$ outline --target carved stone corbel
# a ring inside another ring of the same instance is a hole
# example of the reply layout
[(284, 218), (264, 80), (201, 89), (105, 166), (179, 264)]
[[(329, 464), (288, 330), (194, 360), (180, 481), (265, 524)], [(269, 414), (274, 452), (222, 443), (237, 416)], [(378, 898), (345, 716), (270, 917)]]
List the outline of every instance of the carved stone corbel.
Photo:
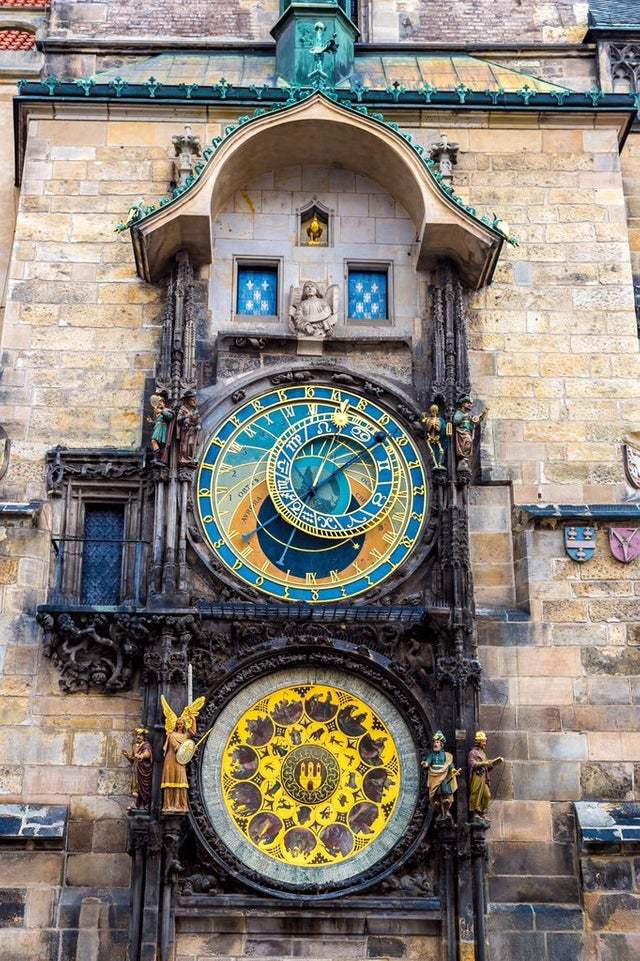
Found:
[(65, 693), (86, 692), (92, 689), (107, 693), (125, 690), (130, 687), (136, 658), (149, 633), (142, 619), (132, 615), (113, 615), (90, 613), (45, 612), (39, 611), (36, 617), (44, 632), (43, 652), (46, 657), (50, 658), (60, 673), (59, 686)]
[(439, 688), (446, 684), (456, 689), (462, 689), (468, 686), (479, 688), (482, 670), (480, 661), (476, 658), (469, 658), (458, 652), (454, 655), (439, 656), (436, 661), (436, 682)]

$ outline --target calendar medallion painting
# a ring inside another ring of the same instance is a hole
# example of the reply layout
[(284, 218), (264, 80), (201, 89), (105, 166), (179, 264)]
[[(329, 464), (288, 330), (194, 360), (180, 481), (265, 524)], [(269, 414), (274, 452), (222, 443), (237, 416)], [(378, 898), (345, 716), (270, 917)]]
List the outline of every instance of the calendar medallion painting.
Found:
[(211, 823), (227, 847), (244, 863), (271, 879), (302, 886), (320, 882), (343, 883), (389, 853), (414, 813), (417, 798), (418, 770), (416, 750), (404, 719), (384, 695), (360, 678), (321, 668), (297, 669), (262, 679), (242, 690), (218, 717), (203, 757), (202, 788)]

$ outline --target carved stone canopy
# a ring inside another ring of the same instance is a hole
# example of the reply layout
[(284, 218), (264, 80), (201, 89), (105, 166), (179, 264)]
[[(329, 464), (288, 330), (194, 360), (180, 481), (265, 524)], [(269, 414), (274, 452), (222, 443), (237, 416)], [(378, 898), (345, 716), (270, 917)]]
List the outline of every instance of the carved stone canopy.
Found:
[(196, 264), (211, 264), (214, 250), (213, 225), (220, 209), (241, 185), (271, 170), (296, 163), (333, 164), (361, 173), (382, 184), (413, 217), (419, 249), (418, 267), (425, 270), (447, 257), (455, 262), (467, 285), (476, 289), (490, 281), (502, 243), (499, 236), (444, 195), (414, 150), (392, 128), (369, 116), (350, 111), (319, 92), (296, 105), (255, 119), (239, 129), (221, 145), (198, 181), (175, 202), (159, 210), (131, 230), (139, 275), (155, 283), (165, 270), (170, 259), (180, 248), (188, 251)]

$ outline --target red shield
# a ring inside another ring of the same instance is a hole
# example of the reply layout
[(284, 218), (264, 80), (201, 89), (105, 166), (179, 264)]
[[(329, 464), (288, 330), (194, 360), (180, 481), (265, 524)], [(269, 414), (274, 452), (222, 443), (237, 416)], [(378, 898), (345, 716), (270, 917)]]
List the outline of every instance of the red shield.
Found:
[(616, 559), (623, 563), (627, 563), (640, 557), (640, 528), (609, 528), (609, 541), (612, 554)]

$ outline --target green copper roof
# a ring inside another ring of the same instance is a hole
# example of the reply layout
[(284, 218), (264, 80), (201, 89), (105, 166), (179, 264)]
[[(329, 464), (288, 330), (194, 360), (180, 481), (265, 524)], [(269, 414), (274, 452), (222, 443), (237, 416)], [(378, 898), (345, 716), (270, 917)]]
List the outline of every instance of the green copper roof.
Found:
[(117, 225), (115, 229), (119, 232), (135, 227), (161, 209), (166, 208), (191, 189), (198, 182), (222, 144), (238, 130), (269, 113), (285, 111), (314, 96), (318, 93), (347, 110), (356, 112), (391, 130), (406, 142), (417, 155), (442, 195), (473, 219), (491, 231), (500, 239), (517, 246), (517, 241), (500, 227), (500, 220), (495, 213), (492, 218), (478, 215), (475, 208), (467, 205), (464, 201), (444, 179), (435, 162), (431, 160), (423, 146), (415, 142), (410, 133), (400, 130), (398, 123), (386, 121), (381, 113), (369, 111), (363, 104), (340, 98), (337, 92), (301, 89), (292, 91), (290, 98), (283, 103), (256, 109), (252, 115), (243, 115), (235, 122), (227, 125), (222, 136), (213, 138), (210, 145), (203, 150), (203, 158), (195, 167), (194, 175), (188, 178), (186, 182), (173, 190), (171, 195), (161, 199), (158, 204), (145, 205), (142, 201), (132, 207), (126, 221)]
[[(356, 55), (355, 68), (352, 76), (338, 84), (340, 88), (359, 87), (382, 90), (396, 85), (411, 89), (426, 85), (441, 90), (454, 90), (461, 84), (471, 91), (516, 91), (525, 86), (536, 92), (563, 91), (564, 87), (544, 81), (505, 66), (462, 54), (446, 55), (366, 52)], [(98, 73), (93, 80), (100, 85), (118, 77), (130, 84), (144, 84), (151, 76), (160, 83), (174, 85), (185, 84), (216, 85), (223, 77), (228, 85), (244, 87), (261, 86), (287, 88), (286, 81), (275, 76), (275, 57), (268, 51), (262, 52), (215, 52), (163, 53), (120, 68)]]
[(521, 89), (525, 84), (532, 90), (541, 92), (566, 89), (555, 84), (544, 81), (510, 68), (481, 59), (463, 54), (448, 55), (420, 54), (382, 54), (364, 53), (356, 58), (354, 77), (364, 85), (374, 89), (383, 89), (398, 82), (409, 89), (425, 83), (442, 90), (455, 90), (460, 83), (472, 91), (503, 90), (508, 92)]
[(161, 83), (170, 85), (195, 84), (202, 86), (216, 85), (223, 76), (229, 85), (247, 87), (254, 84), (260, 87), (266, 83), (269, 87), (284, 86), (275, 82), (275, 56), (267, 51), (262, 54), (258, 52), (217, 52), (163, 53), (96, 74), (94, 79), (98, 83), (104, 83), (117, 77), (130, 84), (143, 84), (152, 76)]

